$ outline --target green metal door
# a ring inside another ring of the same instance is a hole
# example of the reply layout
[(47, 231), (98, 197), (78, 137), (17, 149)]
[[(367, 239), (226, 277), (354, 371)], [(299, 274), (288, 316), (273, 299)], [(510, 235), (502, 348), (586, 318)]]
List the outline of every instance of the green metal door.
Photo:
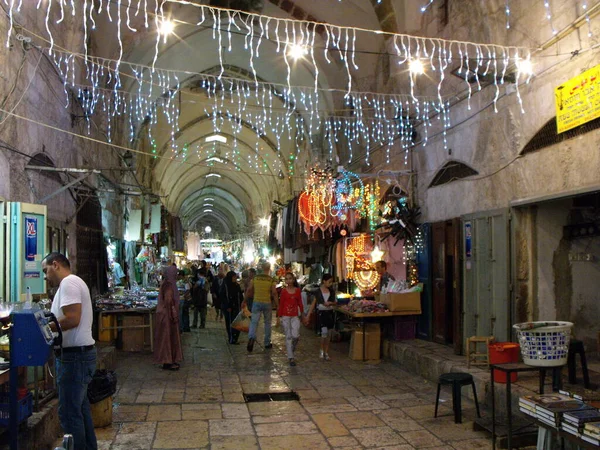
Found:
[(464, 336), (494, 336), (497, 341), (508, 341), (510, 337), (510, 326), (509, 251), (510, 247), (509, 218), (508, 210), (501, 210), (462, 217), (464, 292)]

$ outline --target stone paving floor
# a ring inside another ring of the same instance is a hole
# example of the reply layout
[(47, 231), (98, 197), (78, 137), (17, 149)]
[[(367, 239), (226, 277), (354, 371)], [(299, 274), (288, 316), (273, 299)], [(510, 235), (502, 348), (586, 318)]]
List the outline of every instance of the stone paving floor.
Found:
[[(491, 449), (491, 440), (487, 434), (473, 431), (474, 405), (463, 398), (463, 424), (454, 424), (451, 408), (450, 391), (442, 391), (441, 417), (433, 418), (436, 386), (422, 378), (412, 375), (393, 363), (363, 363), (349, 360), (347, 343), (332, 344), (331, 362), (320, 361), (318, 357), (318, 337), (304, 326), (297, 354), (297, 367), (289, 367), (281, 328), (274, 328), (272, 350), (264, 350), (260, 333), (253, 354), (246, 351), (247, 334), (241, 336), (242, 346), (226, 345), (224, 323), (210, 320), (206, 329), (183, 334), (185, 360), (178, 372), (165, 371), (153, 364), (151, 354), (119, 353), (117, 369), (119, 388), (114, 398), (113, 426), (96, 430), (100, 449), (122, 450), (145, 449), (355, 449), (372, 448), (392, 450), (427, 449)], [(244, 403), (243, 393), (284, 392), (291, 390), (298, 393), (300, 401)]]

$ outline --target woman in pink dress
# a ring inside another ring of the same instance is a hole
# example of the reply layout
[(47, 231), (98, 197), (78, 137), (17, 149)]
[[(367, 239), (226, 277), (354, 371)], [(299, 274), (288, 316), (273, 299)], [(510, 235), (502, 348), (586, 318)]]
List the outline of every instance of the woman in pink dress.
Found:
[(154, 342), (154, 361), (162, 366), (166, 370), (179, 370), (179, 362), (183, 359), (179, 328), (179, 295), (176, 284), (178, 271), (175, 265), (167, 266), (163, 271), (163, 280), (160, 287), (157, 307), (156, 312), (156, 318)]

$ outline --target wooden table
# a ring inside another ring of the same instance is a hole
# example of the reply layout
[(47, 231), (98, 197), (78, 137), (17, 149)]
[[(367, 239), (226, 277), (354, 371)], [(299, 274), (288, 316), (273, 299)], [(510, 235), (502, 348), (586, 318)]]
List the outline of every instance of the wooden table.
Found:
[(333, 312), (344, 314), (348, 316), (352, 319), (359, 319), (363, 330), (363, 347), (362, 345), (363, 356), (362, 360), (366, 362), (366, 335), (365, 322), (368, 320), (376, 320), (376, 319), (393, 317), (411, 315), (421, 315), (421, 310), (403, 311), (393, 311), (373, 313), (355, 313), (347, 310), (341, 307), (335, 307)]
[[(135, 308), (133, 309), (107, 310), (98, 310), (98, 332), (99, 336), (104, 330), (116, 330), (131, 329), (146, 328), (150, 328), (150, 347), (152, 352), (154, 343), (153, 334), (153, 321), (155, 312), (155, 308)], [(147, 314), (149, 319), (148, 324), (127, 326), (119, 325), (112, 327), (103, 327), (102, 315), (125, 315), (127, 314)]]

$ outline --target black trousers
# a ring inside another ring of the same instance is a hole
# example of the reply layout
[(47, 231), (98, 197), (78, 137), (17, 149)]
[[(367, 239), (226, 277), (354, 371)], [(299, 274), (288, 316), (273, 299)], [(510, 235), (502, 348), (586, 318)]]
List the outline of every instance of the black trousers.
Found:
[(228, 342), (231, 344), (237, 342), (241, 331), (231, 328), (231, 324), (240, 312), (238, 310), (232, 309), (232, 311), (223, 310), (223, 314), (225, 319), (225, 324), (228, 335)]

